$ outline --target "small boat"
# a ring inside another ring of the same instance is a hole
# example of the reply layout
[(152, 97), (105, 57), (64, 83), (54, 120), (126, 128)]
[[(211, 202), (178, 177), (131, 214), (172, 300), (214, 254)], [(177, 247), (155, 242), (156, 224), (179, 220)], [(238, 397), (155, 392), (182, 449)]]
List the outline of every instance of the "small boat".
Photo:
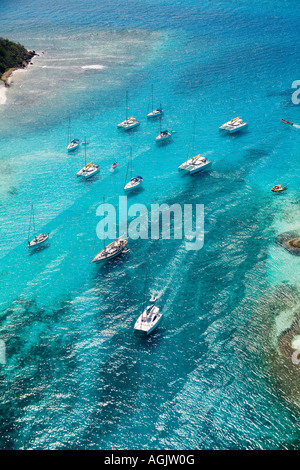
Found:
[(194, 159), (188, 170), (190, 174), (195, 174), (202, 171), (206, 170), (210, 168), (212, 164), (211, 160), (208, 160), (200, 155), (196, 156), (198, 157), (194, 157)]
[(157, 327), (161, 320), (163, 316), (159, 309), (155, 304), (156, 299), (150, 298), (151, 305), (147, 306), (139, 317), (135, 323), (134, 328), (136, 331), (140, 331), (144, 332), (148, 335)]
[(128, 192), (134, 189), (138, 186), (143, 182), (143, 178), (140, 176), (136, 176), (132, 178), (131, 178), (129, 182), (124, 186), (124, 191), (127, 192)]
[(279, 192), (289, 189), (286, 187), (282, 187), (280, 183), (279, 185), (275, 185), (271, 190), (273, 192)]
[(33, 226), (33, 230), (35, 234), (35, 228), (34, 215), (33, 204), (31, 207), (31, 211), (29, 227), (28, 234), (28, 242), (27, 247), (29, 248), (33, 248), (42, 245), (49, 237), (49, 232), (48, 234), (42, 233), (41, 234), (37, 236), (35, 235), (33, 239), (30, 242), (30, 238), (31, 226)]
[(131, 129), (140, 125), (140, 122), (137, 120), (132, 116), (128, 118), (127, 116), (128, 108), (128, 94), (126, 91), (126, 119), (122, 122), (117, 125), (118, 128), (123, 128), (121, 129), (127, 130)]
[(117, 166), (117, 164), (115, 161), (112, 165), (112, 167), (114, 170)]
[(281, 121), (292, 126), (297, 126), (295, 124), (286, 120), (282, 119), (281, 120)]
[(172, 135), (173, 131), (169, 131), (168, 129), (161, 131), (159, 135), (155, 138), (155, 142), (158, 143), (160, 143), (169, 139)]
[(119, 238), (112, 242), (108, 245), (103, 248), (91, 261), (91, 263), (95, 263), (97, 264), (111, 259), (115, 257), (124, 252), (130, 251), (126, 248), (126, 246), (128, 242), (128, 238), (124, 237), (119, 237)]
[(87, 179), (96, 174), (99, 172), (99, 165), (96, 165), (92, 162), (91, 162), (87, 164), (86, 161), (86, 147), (85, 150), (85, 165), (82, 169), (77, 172), (77, 176), (79, 177), (81, 176)]
[(154, 109), (153, 100), (153, 84), (151, 88), (152, 102), (152, 111), (147, 114), (147, 118), (152, 118), (161, 116), (163, 113), (163, 109), (161, 107)]
[(72, 139), (70, 143), (68, 144), (67, 148), (68, 152), (75, 150), (79, 145), (80, 143), (79, 139)]
[(96, 174), (99, 172), (99, 165), (95, 165), (93, 162), (89, 162), (91, 163), (86, 164), (82, 169), (77, 172), (77, 176), (82, 176), (87, 179)]
[(237, 117), (223, 124), (219, 129), (222, 130), (227, 131), (230, 133), (234, 133), (246, 127), (248, 124), (247, 122), (243, 122), (243, 120), (239, 117)]
[(130, 179), (126, 184), (127, 179), (128, 171), (131, 175), (133, 170), (132, 167), (132, 148), (130, 148), (130, 154), (125, 178), (124, 189), (125, 192), (128, 192), (136, 188), (141, 185), (143, 181), (143, 177), (139, 176), (135, 176), (130, 178)]

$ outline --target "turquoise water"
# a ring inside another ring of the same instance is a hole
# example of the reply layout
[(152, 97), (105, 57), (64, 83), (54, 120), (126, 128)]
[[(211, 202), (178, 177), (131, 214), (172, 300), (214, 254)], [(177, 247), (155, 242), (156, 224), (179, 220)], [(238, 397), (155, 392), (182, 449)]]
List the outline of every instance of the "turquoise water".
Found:
[[(298, 321), (299, 289), (299, 260), (276, 243), (277, 235), (299, 229), (298, 164), (300, 130), (280, 123), (281, 117), (300, 124), (299, 108), (292, 103), (292, 85), (299, 65), (298, 42), (300, 19), (296, 1), (189, 1), (162, 0), (115, 2), (53, 0), (47, 8), (36, 1), (1, 1), (1, 35), (22, 43), (39, 54), (25, 71), (15, 73), (0, 107), (0, 218), (0, 269), (1, 291), (0, 337), (6, 344), (6, 365), (0, 365), (0, 447), (4, 449), (272, 449), (299, 448), (299, 374), (281, 340), (285, 332)], [(200, 251), (186, 251), (183, 240), (129, 240), (130, 252), (100, 267), (88, 263), (104, 243), (96, 238), (97, 208), (104, 198), (116, 206), (123, 187), (130, 146), (135, 171), (144, 177), (143, 191), (129, 197), (131, 203), (205, 204), (205, 244)], [(154, 291), (165, 317), (157, 330), (146, 339), (133, 333), (133, 324), (141, 312), (146, 271), (148, 275), (149, 295)], [(213, 160), (212, 170), (192, 178), (179, 175), (177, 167), (185, 160), (195, 117), (196, 121), (195, 150)], [(83, 146), (72, 155), (66, 152), (69, 119), (73, 136), (88, 140), (87, 157), (100, 164), (100, 174), (87, 182), (75, 178), (85, 159)], [(177, 131), (169, 144), (157, 148), (154, 143), (160, 124), (145, 119), (153, 83), (156, 102), (165, 108), (163, 124)], [(35, 221), (39, 232), (50, 232), (49, 242), (44, 249), (29, 255), (26, 246), (31, 203), (35, 209)], [(218, 126), (238, 114), (250, 123), (245, 132), (230, 136), (220, 136)], [(129, 133), (121, 133), (115, 125), (125, 118), (125, 90), (129, 90), (129, 112), (142, 121), (140, 127)], [(269, 189), (279, 182), (288, 186), (288, 191), (277, 196)], [(109, 167), (116, 160), (119, 168), (112, 174)]]

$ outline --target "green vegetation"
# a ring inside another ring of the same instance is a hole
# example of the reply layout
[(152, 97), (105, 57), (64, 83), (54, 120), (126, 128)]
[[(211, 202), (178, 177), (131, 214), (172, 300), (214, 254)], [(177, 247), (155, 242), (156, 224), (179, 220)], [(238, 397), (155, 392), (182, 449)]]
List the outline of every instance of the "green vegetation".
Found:
[(29, 62), (34, 53), (27, 51), (24, 46), (18, 43), (15, 43), (9, 40), (0, 37), (0, 76), (7, 70), (11, 68), (20, 67)]

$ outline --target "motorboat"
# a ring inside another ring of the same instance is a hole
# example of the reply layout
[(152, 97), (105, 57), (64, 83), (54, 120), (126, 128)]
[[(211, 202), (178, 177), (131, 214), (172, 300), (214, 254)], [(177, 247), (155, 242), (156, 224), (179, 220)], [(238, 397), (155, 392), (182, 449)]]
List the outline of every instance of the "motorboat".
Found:
[(91, 263), (95, 263), (97, 264), (111, 259), (115, 257), (124, 252), (130, 251), (126, 248), (126, 246), (128, 242), (128, 238), (124, 237), (119, 237), (119, 238), (109, 244), (102, 249), (91, 261)]
[(234, 133), (245, 128), (248, 124), (248, 123), (243, 121), (240, 117), (237, 117), (223, 124), (219, 129), (223, 131), (226, 131), (230, 133)]

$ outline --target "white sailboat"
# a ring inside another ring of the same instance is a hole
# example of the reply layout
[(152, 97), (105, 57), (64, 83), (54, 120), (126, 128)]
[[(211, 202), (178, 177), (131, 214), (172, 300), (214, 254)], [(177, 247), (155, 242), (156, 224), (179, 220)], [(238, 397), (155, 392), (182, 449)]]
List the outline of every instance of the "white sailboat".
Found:
[(160, 143), (170, 139), (173, 133), (175, 133), (175, 131), (167, 130), (169, 129), (162, 130), (161, 125), (161, 115), (160, 118), (160, 132), (155, 139), (156, 144), (157, 143)]
[(140, 122), (137, 120), (132, 116), (128, 118), (128, 92), (126, 92), (126, 119), (122, 122), (117, 125), (118, 128), (123, 128), (121, 129), (127, 130), (131, 129), (140, 125)]
[(85, 165), (82, 169), (77, 172), (77, 176), (79, 177), (81, 176), (85, 178), (86, 179), (91, 177), (99, 172), (99, 165), (96, 165), (92, 162), (91, 162), (87, 164), (86, 161), (86, 146), (85, 148)]
[(79, 146), (80, 142), (80, 140), (76, 138), (75, 138), (71, 140), (70, 131), (70, 121), (69, 119), (68, 134), (68, 140), (67, 151), (70, 152), (74, 150)]
[(147, 118), (153, 118), (161, 116), (163, 113), (163, 108), (162, 110), (161, 106), (157, 108), (154, 108), (153, 99), (153, 83), (151, 88), (152, 106), (152, 110), (151, 112), (147, 114)]
[(116, 257), (117, 256), (122, 253), (125, 252), (129, 251), (126, 247), (126, 246), (128, 242), (128, 238), (124, 237), (120, 237), (106, 246), (91, 260), (91, 263), (95, 263), (98, 264)]
[[(163, 317), (163, 313), (161, 313), (159, 309), (155, 304), (156, 298), (152, 296), (150, 300), (150, 305), (145, 308), (143, 306), (143, 311), (136, 321), (134, 326), (134, 330), (143, 332), (147, 334), (147, 335), (151, 333), (158, 325)], [(147, 281), (145, 284), (145, 290), (146, 292), (146, 287)], [(145, 292), (144, 293), (144, 299), (145, 297)]]
[(128, 175), (128, 171), (131, 176), (133, 170), (132, 169), (132, 148), (130, 148), (130, 155), (127, 167), (126, 175), (125, 180), (124, 191), (127, 192), (131, 191), (141, 185), (143, 181), (143, 177), (139, 176), (135, 176), (130, 178), (130, 180), (126, 183)]
[(33, 228), (33, 233), (35, 234), (36, 232), (35, 228), (34, 213), (33, 204), (31, 207), (31, 211), (29, 227), (28, 234), (28, 240), (27, 247), (29, 248), (33, 248), (41, 245), (49, 238), (49, 234), (42, 233), (37, 236), (37, 235), (34, 235), (34, 238), (30, 241), (31, 228)]

